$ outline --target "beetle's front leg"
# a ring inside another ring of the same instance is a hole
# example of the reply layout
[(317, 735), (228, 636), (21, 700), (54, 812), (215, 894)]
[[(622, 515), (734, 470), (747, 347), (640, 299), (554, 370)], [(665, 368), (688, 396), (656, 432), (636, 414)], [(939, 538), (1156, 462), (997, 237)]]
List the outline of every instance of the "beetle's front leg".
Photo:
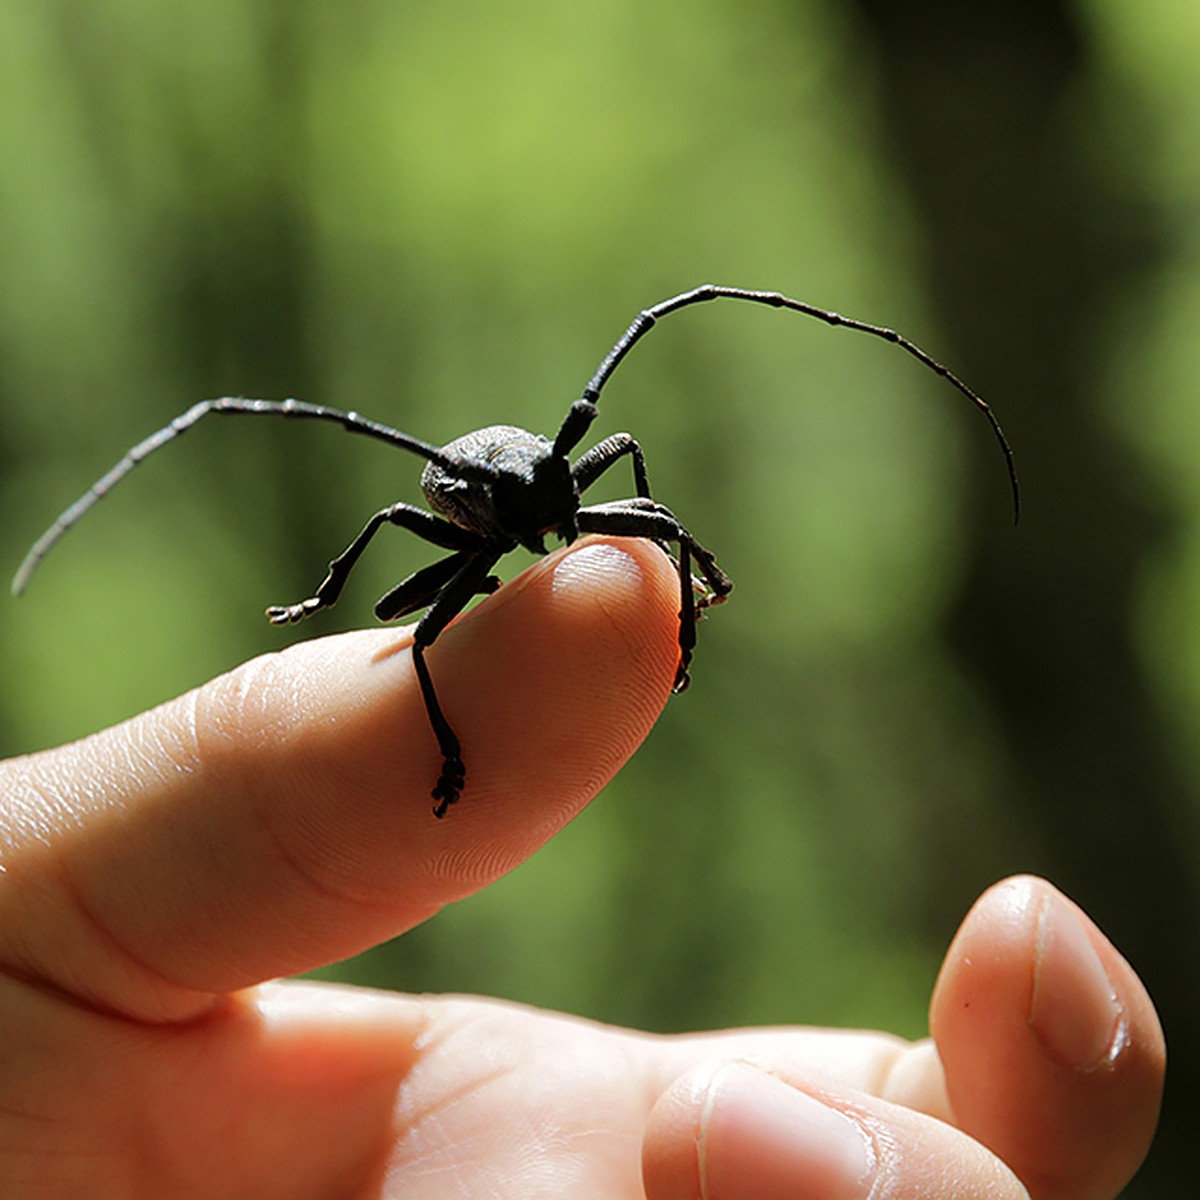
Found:
[(370, 541), (384, 524), (389, 523), (405, 528), (437, 546), (456, 551), (477, 551), (485, 541), (480, 536), (412, 505), (397, 503), (374, 514), (354, 540), (329, 565), (327, 574), (312, 596), (294, 604), (268, 607), (266, 614), (272, 624), (283, 625), (296, 622), (336, 603), (353, 568)]
[[(685, 690), (689, 682), (688, 670), (696, 642), (697, 610), (723, 602), (733, 588), (733, 582), (720, 568), (711, 552), (698, 543), (668, 508), (644, 496), (582, 508), (577, 515), (580, 531), (619, 536), (639, 537), (679, 545), (678, 571), (680, 582), (679, 640), (680, 659), (674, 689), (677, 693)], [(708, 590), (698, 601), (694, 593), (691, 564), (694, 560)]]

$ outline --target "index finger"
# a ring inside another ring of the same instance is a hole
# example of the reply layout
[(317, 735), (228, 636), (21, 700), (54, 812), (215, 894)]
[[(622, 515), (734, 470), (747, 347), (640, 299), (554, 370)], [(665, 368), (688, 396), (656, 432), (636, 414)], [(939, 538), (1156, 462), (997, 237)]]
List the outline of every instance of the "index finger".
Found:
[(588, 540), (540, 562), (447, 629), (426, 656), (443, 705), (462, 738), (469, 777), (463, 797), (443, 821), (433, 818), (430, 791), (441, 764), (413, 670), (410, 629), (361, 631), (307, 642), (258, 659), (169, 704), (78, 743), (4, 764), (0, 888), (0, 965), (96, 1004), (148, 1019), (178, 1019), (204, 1010), (218, 993), (337, 959), (393, 936), (513, 868), (574, 816), (618, 770), (649, 731), (671, 690), (678, 658), (678, 581), (666, 556), (649, 542)]

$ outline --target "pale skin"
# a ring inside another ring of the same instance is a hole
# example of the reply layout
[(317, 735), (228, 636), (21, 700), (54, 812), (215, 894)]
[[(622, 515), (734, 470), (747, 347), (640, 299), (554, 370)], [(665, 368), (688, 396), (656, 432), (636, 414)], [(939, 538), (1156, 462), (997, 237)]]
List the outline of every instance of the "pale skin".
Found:
[(77, 744), (0, 764), (0, 1193), (10, 1199), (378, 1200), (383, 1197), (831, 1200), (1111, 1200), (1144, 1157), (1156, 1120), (1165, 1061), (1161, 1029), (1138, 977), (1085, 916), (1044, 881), (1020, 877), (991, 888), (973, 908), (950, 948), (931, 1000), (931, 1039), (909, 1044), (884, 1033), (785, 1028), (658, 1037), (479, 998), (398, 995), (274, 979), (349, 955), (411, 927), (511, 870), (587, 804), (648, 733), (675, 680), (677, 585), (665, 555), (647, 543), (586, 541), (544, 560), (451, 627), (429, 654), (430, 666), (469, 748), (467, 792), (442, 822), (431, 817), (428, 792), (439, 767), (401, 628), (317, 639), (253, 662), (165, 706)]

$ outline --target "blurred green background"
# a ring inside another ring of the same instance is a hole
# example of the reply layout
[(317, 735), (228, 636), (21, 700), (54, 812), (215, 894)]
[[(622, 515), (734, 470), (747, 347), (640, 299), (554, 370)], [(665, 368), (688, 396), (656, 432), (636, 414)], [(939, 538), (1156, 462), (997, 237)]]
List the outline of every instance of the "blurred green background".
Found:
[[(29, 541), (127, 447), (204, 396), (298, 396), (360, 411), (437, 443), (495, 421), (550, 432), (636, 310), (703, 280), (782, 291), (905, 331), (989, 397), (1016, 447), (1027, 511), (1013, 531), (1001, 457), (967, 401), (890, 346), (751, 305), (713, 304), (673, 316), (640, 345), (607, 389), (595, 436), (628, 427), (643, 441), (655, 487), (737, 579), (737, 593), (703, 628), (693, 684), (603, 798), (529, 864), (410, 934), (330, 973), (405, 990), (475, 990), (660, 1030), (767, 1021), (866, 1024), (918, 1036), (939, 957), (968, 905), (986, 885), (1018, 869), (1044, 872), (1088, 908), (1140, 970), (1161, 1007), (1172, 1049), (1172, 1084), (1158, 1144), (1130, 1196), (1178, 1196), (1198, 1107), (1200, 680), (1200, 8), (1161, 0), (976, 5), (798, 0), (528, 3), (251, 0), (0, 3), (0, 560), (14, 570)], [(248, 420), (206, 424), (141, 469), (59, 548), (0, 624), (0, 750), (13, 754), (89, 733), (292, 638), (368, 623), (374, 597), (431, 555), (402, 534), (381, 537), (329, 617), (287, 634), (266, 625), (262, 606), (303, 596), (369, 512), (394, 499), (418, 500), (418, 461), (330, 428)]]

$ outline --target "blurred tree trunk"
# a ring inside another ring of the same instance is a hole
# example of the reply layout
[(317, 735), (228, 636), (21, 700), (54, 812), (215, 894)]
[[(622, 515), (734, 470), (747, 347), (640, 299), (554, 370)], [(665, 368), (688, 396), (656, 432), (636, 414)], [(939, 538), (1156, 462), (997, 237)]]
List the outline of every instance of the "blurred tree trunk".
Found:
[[(1153, 212), (1137, 211), (1092, 169), (1086, 145), (1087, 43), (1075, 5), (1027, 1), (988, 6), (860, 0), (858, 7), (873, 38), (882, 133), (928, 246), (928, 284), (949, 342), (944, 358), (993, 401), (1015, 447), (1027, 509), (1018, 532), (1003, 528), (981, 489), (998, 490), (991, 446), (980, 438), (971, 483), (981, 501), (971, 534), (969, 570), (947, 634), (989, 702), (1013, 768), (1006, 800), (1042, 836), (1029, 861), (988, 864), (1000, 871), (1033, 867), (1047, 874), (1091, 911), (1145, 978), (1171, 1034), (1173, 1091), (1154, 1153), (1129, 1195), (1169, 1195), (1183, 1175), (1181, 1131), (1196, 1119), (1197, 1040), (1189, 1030), (1200, 985), (1196, 964), (1199, 911), (1180, 835), (1189, 803), (1149, 681), (1132, 642), (1139, 576), (1172, 529), (1158, 497), (1145, 494), (1125, 450), (1112, 439), (1093, 393), (1099, 317), (1133, 271), (1145, 272), (1159, 257)], [(960, 907), (970, 896), (944, 894), (962, 878), (930, 876), (930, 913)]]

